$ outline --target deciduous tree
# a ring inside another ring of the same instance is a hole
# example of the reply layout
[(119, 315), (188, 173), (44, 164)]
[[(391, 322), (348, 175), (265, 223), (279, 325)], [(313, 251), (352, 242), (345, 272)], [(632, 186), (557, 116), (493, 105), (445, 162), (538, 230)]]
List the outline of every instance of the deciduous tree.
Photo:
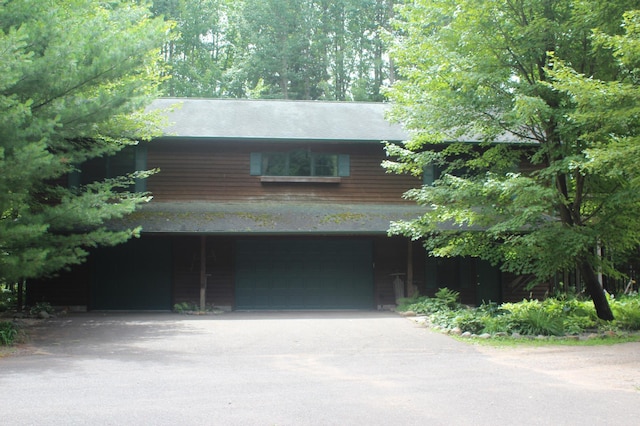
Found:
[[(613, 319), (598, 273), (617, 278), (622, 273), (614, 268), (639, 246), (640, 238), (638, 174), (630, 160), (637, 158), (639, 121), (637, 13), (628, 14), (623, 25), (623, 13), (637, 5), (636, 1), (618, 0), (604, 3), (590, 0), (418, 0), (402, 7), (398, 38), (394, 53), (401, 77), (389, 94), (396, 105), (392, 117), (403, 123), (413, 136), (404, 146), (388, 145), (388, 152), (395, 159), (384, 164), (392, 171), (419, 174), (435, 164), (443, 170), (435, 182), (410, 191), (405, 195), (426, 207), (424, 216), (412, 221), (393, 224), (392, 232), (423, 239), (430, 252), (438, 256), (474, 256), (487, 259), (513, 273), (534, 275), (540, 283), (561, 271), (578, 270), (600, 318)], [(534, 165), (532, 170), (518, 170), (523, 163)]]

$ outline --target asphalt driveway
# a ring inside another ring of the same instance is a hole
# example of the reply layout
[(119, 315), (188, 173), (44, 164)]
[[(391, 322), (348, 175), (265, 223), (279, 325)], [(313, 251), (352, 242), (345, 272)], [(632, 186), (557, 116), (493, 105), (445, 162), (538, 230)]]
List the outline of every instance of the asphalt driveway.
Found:
[(433, 332), (409, 320), (387, 312), (268, 312), (264, 313), (231, 313), (218, 316), (184, 316), (173, 314), (76, 314), (43, 322), (34, 327), (32, 340), (16, 355), (0, 359), (0, 424), (7, 425), (156, 425), (183, 424), (222, 425), (552, 425), (637, 425), (640, 421), (640, 343), (593, 348), (573, 348), (495, 349), (470, 345)]

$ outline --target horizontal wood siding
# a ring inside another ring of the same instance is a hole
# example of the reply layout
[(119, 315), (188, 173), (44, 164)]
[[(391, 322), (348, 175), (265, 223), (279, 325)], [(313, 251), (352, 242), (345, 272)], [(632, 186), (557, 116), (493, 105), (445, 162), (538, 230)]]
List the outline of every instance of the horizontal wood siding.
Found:
[(543, 300), (548, 296), (550, 288), (549, 284), (540, 284), (530, 288), (529, 287), (531, 280), (526, 276), (519, 276), (509, 273), (502, 273), (503, 291), (503, 302), (519, 302), (526, 299), (534, 299)]
[[(233, 259), (232, 242), (227, 238), (206, 237), (207, 282), (206, 301), (207, 305), (222, 306), (233, 306), (234, 301)], [(173, 246), (174, 252), (173, 258), (174, 264), (174, 285), (173, 294), (174, 304), (185, 302), (199, 304), (200, 292), (200, 236), (182, 237), (174, 238)]]
[[(395, 278), (394, 274), (401, 273), (406, 275), (400, 277), (405, 283), (405, 291), (406, 293), (407, 273), (407, 263), (408, 240), (400, 237), (393, 237), (391, 238), (381, 237), (374, 240), (374, 261), (375, 271), (374, 275), (375, 285), (375, 299), (377, 305), (391, 305), (395, 304), (395, 296), (393, 282)], [(413, 242), (413, 281), (414, 285), (418, 286), (418, 291), (423, 294), (422, 284), (424, 280), (424, 273), (425, 267), (424, 265), (425, 253), (421, 243)]]
[[(153, 194), (156, 201), (241, 201), (254, 200), (313, 201), (324, 200), (332, 202), (357, 203), (406, 203), (401, 197), (406, 190), (419, 185), (421, 181), (416, 177), (387, 174), (380, 164), (386, 158), (381, 144), (332, 144), (262, 143), (203, 141), (187, 141), (168, 143), (163, 140), (149, 144), (147, 168), (160, 168), (160, 173), (149, 178), (147, 188)], [(290, 151), (297, 149), (309, 149), (313, 151), (350, 155), (350, 176), (340, 178), (340, 183), (260, 182), (260, 176), (250, 176), (250, 153), (255, 152)]]

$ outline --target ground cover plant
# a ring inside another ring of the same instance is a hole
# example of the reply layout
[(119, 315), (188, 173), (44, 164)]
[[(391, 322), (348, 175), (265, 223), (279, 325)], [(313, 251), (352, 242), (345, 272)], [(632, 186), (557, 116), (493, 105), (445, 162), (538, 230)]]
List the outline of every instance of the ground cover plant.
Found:
[(579, 297), (562, 295), (541, 300), (526, 300), (516, 303), (504, 303), (500, 305), (493, 303), (484, 304), (478, 307), (472, 307), (459, 303), (459, 293), (445, 288), (439, 290), (434, 297), (418, 297), (402, 300), (397, 309), (402, 312), (410, 312), (427, 317), (430, 325), (449, 332), (462, 333), (468, 332), (473, 335), (489, 334), (495, 336), (576, 336), (588, 333), (608, 333), (612, 336), (627, 332), (640, 330), (640, 298), (637, 294), (618, 297), (609, 296), (609, 302), (615, 314), (615, 321), (605, 321), (598, 318), (593, 303), (589, 300), (583, 300)]
[(4, 345), (8, 346), (13, 344), (18, 334), (18, 330), (16, 326), (13, 322), (9, 321), (0, 321), (0, 346)]

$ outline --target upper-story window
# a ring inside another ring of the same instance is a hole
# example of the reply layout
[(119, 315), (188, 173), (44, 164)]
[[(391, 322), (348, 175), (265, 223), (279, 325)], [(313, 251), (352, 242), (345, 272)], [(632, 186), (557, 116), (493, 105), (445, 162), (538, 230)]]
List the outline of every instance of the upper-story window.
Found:
[[(105, 156), (91, 159), (81, 165), (78, 171), (74, 172), (69, 175), (69, 185), (75, 187), (101, 181), (105, 179), (127, 175), (136, 171), (146, 170), (146, 146), (141, 145), (126, 147), (115, 154), (110, 156)], [(146, 179), (136, 179), (134, 184), (127, 188), (122, 188), (121, 191), (142, 192), (146, 191)]]
[(285, 152), (275, 152), (251, 153), (251, 175), (287, 177), (344, 177), (350, 175), (349, 155), (326, 153), (316, 153), (305, 150), (296, 150)]
[(261, 174), (269, 176), (338, 176), (338, 154), (313, 153), (303, 150), (297, 150), (290, 152), (263, 153), (261, 160)]

